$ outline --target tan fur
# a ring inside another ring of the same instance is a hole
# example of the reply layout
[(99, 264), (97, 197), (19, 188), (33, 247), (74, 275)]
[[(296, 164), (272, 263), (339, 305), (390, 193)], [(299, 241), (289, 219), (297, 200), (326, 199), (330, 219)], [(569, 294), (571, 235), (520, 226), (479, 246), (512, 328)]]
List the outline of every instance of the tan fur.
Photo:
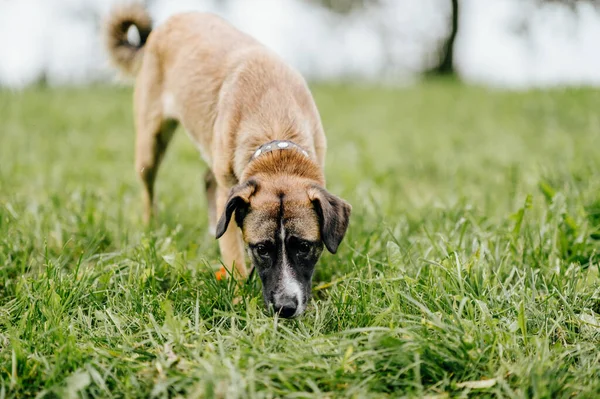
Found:
[[(311, 184), (324, 185), (323, 167), (326, 149), (326, 141), (318, 112), (305, 80), (276, 55), (249, 36), (239, 31), (217, 16), (204, 13), (184, 13), (173, 16), (150, 33), (143, 49), (130, 46), (124, 40), (129, 21), (143, 31), (150, 28), (148, 15), (138, 4), (117, 9), (106, 22), (107, 45), (113, 62), (126, 72), (137, 73), (134, 97), (136, 136), (136, 169), (144, 184), (144, 213), (146, 221), (152, 218), (154, 183), (159, 166), (177, 123), (182, 124), (211, 170), (206, 181), (210, 207), (214, 208), (210, 216), (211, 230), (216, 225), (215, 215), (223, 214), (232, 186), (254, 177), (261, 181), (260, 191), (252, 198), (252, 209), (268, 213), (268, 203), (275, 192), (285, 192), (287, 200), (297, 208), (294, 223), (299, 226), (308, 219), (304, 233), (317, 238), (318, 226), (314, 211), (308, 216), (312, 206), (306, 191)], [(230, 223), (226, 232), (220, 239), (221, 254), (226, 265), (235, 264), (239, 276), (246, 276), (242, 236), (235, 223)], [(251, 156), (258, 147), (272, 140), (290, 140), (309, 152), (308, 158), (294, 150), (274, 151), (250, 162)]]
[[(275, 194), (283, 187), (270, 184), (265, 189), (261, 189), (260, 193), (253, 199), (252, 204), (254, 209), (244, 220), (244, 242), (255, 244), (272, 239), (280, 228), (276, 222), (280, 207), (279, 199)], [(311, 201), (307, 195), (299, 195), (295, 196), (285, 195), (283, 203), (284, 215), (284, 226), (288, 234), (310, 241), (320, 241), (319, 221), (312, 207)], [(283, 183), (292, 188), (293, 192), (299, 193), (298, 187), (303, 187), (302, 182), (296, 182), (289, 180)], [(301, 183), (299, 186), (293, 183)]]

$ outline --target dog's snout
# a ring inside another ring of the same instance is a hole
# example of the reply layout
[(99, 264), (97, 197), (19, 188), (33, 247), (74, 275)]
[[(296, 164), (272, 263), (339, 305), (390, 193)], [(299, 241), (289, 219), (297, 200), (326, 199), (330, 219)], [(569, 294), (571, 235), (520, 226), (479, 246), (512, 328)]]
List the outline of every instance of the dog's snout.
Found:
[(276, 298), (272, 303), (274, 311), (281, 317), (286, 318), (291, 318), (295, 316), (298, 309), (298, 302), (297, 298)]

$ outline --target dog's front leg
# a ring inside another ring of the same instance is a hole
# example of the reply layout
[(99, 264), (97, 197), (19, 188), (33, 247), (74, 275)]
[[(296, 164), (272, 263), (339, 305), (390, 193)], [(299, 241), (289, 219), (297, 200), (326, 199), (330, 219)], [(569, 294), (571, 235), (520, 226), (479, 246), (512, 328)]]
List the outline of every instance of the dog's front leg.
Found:
[[(244, 258), (244, 244), (240, 228), (239, 228), (233, 219), (229, 224), (225, 233), (219, 238), (219, 244), (221, 256), (225, 267), (234, 272), (234, 277), (237, 279), (244, 279), (248, 276)], [(228, 190), (219, 188), (217, 192), (217, 214), (221, 214), (224, 212), (226, 203), (228, 198)]]

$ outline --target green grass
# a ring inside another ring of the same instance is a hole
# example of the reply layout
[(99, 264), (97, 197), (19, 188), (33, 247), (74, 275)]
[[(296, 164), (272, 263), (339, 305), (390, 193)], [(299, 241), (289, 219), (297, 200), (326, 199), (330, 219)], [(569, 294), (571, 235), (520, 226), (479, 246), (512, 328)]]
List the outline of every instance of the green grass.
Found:
[(453, 82), (434, 81), (403, 89), (319, 85), (313, 89), (329, 139), (327, 167), (328, 187), (354, 205), (350, 230), (337, 256), (323, 255), (314, 278), (314, 300), (304, 316), (295, 320), (277, 320), (264, 313), (258, 280), (243, 288), (243, 302), (233, 306), (234, 286), (214, 281), (212, 269), (218, 262), (217, 242), (209, 236), (201, 181), (205, 167), (184, 133), (179, 131), (158, 178), (159, 218), (156, 229), (146, 230), (141, 222), (140, 189), (133, 168), (131, 93), (129, 88), (31, 89), (20, 93), (0, 92), (0, 397), (229, 397), (473, 397), (542, 398), (599, 397), (600, 386), (600, 92), (583, 89), (509, 93), (462, 86)]

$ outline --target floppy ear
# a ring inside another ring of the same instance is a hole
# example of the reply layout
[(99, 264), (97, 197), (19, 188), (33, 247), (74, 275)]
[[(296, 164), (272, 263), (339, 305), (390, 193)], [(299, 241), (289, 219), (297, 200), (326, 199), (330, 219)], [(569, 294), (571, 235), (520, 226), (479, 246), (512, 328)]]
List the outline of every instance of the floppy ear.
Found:
[(309, 189), (308, 194), (319, 217), (321, 237), (327, 249), (333, 254), (335, 254), (347, 230), (352, 207), (345, 201), (338, 197), (331, 194), (326, 190), (319, 186), (314, 186)]
[(257, 187), (257, 183), (253, 179), (232, 188), (229, 197), (225, 206), (225, 209), (218, 222), (216, 228), (216, 238), (219, 239), (226, 231), (233, 213), (236, 212), (236, 222), (240, 227), (244, 217), (248, 209), (250, 197), (255, 191)]

